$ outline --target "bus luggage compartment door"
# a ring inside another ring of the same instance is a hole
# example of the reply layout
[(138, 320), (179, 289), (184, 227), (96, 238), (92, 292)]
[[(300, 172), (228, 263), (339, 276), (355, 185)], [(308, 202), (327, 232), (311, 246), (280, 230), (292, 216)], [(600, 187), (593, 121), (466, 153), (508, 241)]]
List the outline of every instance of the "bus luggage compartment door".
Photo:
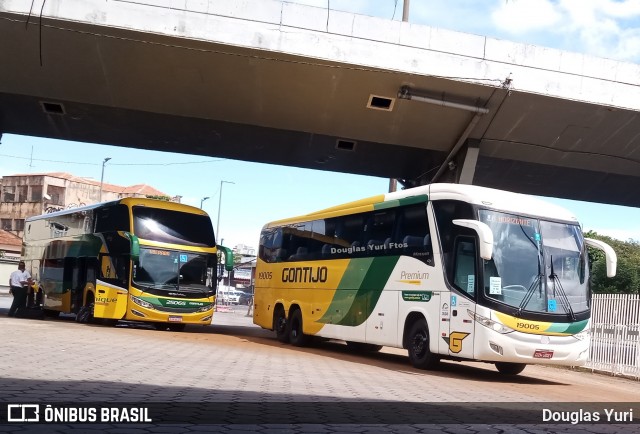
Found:
[(127, 302), (127, 293), (122, 288), (99, 284), (97, 284), (95, 295), (94, 317), (100, 318), (117, 319), (123, 318), (126, 312)]

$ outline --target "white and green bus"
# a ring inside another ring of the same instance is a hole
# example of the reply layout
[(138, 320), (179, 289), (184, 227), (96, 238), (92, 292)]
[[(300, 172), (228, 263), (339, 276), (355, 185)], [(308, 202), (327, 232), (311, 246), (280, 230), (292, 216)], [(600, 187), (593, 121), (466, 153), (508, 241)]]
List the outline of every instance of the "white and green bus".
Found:
[(413, 367), (431, 369), (441, 359), (493, 362), (501, 373), (519, 374), (527, 364), (575, 366), (583, 365), (588, 358), (591, 305), (588, 245), (605, 252), (608, 276), (615, 275), (616, 255), (609, 246), (599, 241), (584, 238), (578, 220), (567, 210), (526, 195), (469, 185), (433, 184), (377, 196), (265, 225), (261, 233), (255, 283), (254, 324), (275, 331), (278, 340), (300, 346), (306, 344), (311, 336), (343, 340), (354, 349), (377, 351), (383, 346), (406, 348)]

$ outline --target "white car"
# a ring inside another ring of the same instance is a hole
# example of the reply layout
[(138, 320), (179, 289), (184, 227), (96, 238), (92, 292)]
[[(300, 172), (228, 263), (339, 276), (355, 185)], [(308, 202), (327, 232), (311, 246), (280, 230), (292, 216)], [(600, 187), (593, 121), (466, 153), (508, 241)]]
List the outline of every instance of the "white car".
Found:
[(218, 290), (219, 301), (230, 304), (238, 304), (240, 300), (240, 297), (243, 293), (240, 291), (238, 291), (234, 288), (220, 287)]

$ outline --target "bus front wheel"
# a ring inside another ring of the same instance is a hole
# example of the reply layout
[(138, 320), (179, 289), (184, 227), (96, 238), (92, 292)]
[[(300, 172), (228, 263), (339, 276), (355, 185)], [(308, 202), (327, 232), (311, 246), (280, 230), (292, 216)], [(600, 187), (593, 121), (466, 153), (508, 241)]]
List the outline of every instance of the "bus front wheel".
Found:
[(527, 364), (520, 363), (496, 362), (495, 365), (497, 369), (501, 374), (508, 375), (516, 375), (521, 373), (525, 368)]
[(285, 312), (283, 307), (279, 306), (276, 310), (274, 314), (274, 327), (276, 334), (277, 340), (283, 343), (289, 343), (289, 333), (287, 320)]
[(295, 309), (291, 314), (289, 321), (290, 322), (289, 329), (289, 339), (291, 343), (295, 346), (305, 346), (308, 342), (309, 336), (303, 333), (303, 323), (302, 314), (300, 309)]
[(82, 323), (94, 323), (94, 301), (92, 296), (88, 296), (87, 303), (80, 309), (76, 315), (76, 321)]
[(415, 368), (422, 369), (432, 369), (439, 363), (439, 358), (430, 351), (429, 346), (429, 333), (427, 324), (425, 319), (420, 319), (413, 324), (409, 332), (408, 347), (408, 353), (410, 361)]

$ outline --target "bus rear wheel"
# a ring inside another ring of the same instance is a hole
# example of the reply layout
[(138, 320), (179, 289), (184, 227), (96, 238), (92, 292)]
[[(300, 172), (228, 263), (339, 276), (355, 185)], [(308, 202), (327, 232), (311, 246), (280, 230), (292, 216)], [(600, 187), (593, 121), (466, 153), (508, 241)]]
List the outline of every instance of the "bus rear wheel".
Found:
[(521, 373), (525, 368), (527, 364), (520, 363), (500, 362), (496, 362), (495, 365), (497, 369), (501, 374), (508, 375), (517, 375)]
[(429, 350), (429, 333), (427, 324), (425, 319), (420, 319), (413, 324), (410, 330), (408, 340), (408, 352), (409, 358), (413, 366), (419, 369), (431, 369), (435, 368), (440, 359)]
[(283, 343), (289, 343), (289, 334), (288, 325), (284, 309), (282, 306), (278, 306), (274, 314), (274, 327), (276, 334), (277, 340)]
[(305, 346), (308, 342), (310, 336), (303, 334), (303, 323), (302, 314), (300, 309), (295, 309), (291, 314), (289, 321), (290, 322), (289, 329), (289, 339), (292, 345), (302, 347), (300, 346)]

